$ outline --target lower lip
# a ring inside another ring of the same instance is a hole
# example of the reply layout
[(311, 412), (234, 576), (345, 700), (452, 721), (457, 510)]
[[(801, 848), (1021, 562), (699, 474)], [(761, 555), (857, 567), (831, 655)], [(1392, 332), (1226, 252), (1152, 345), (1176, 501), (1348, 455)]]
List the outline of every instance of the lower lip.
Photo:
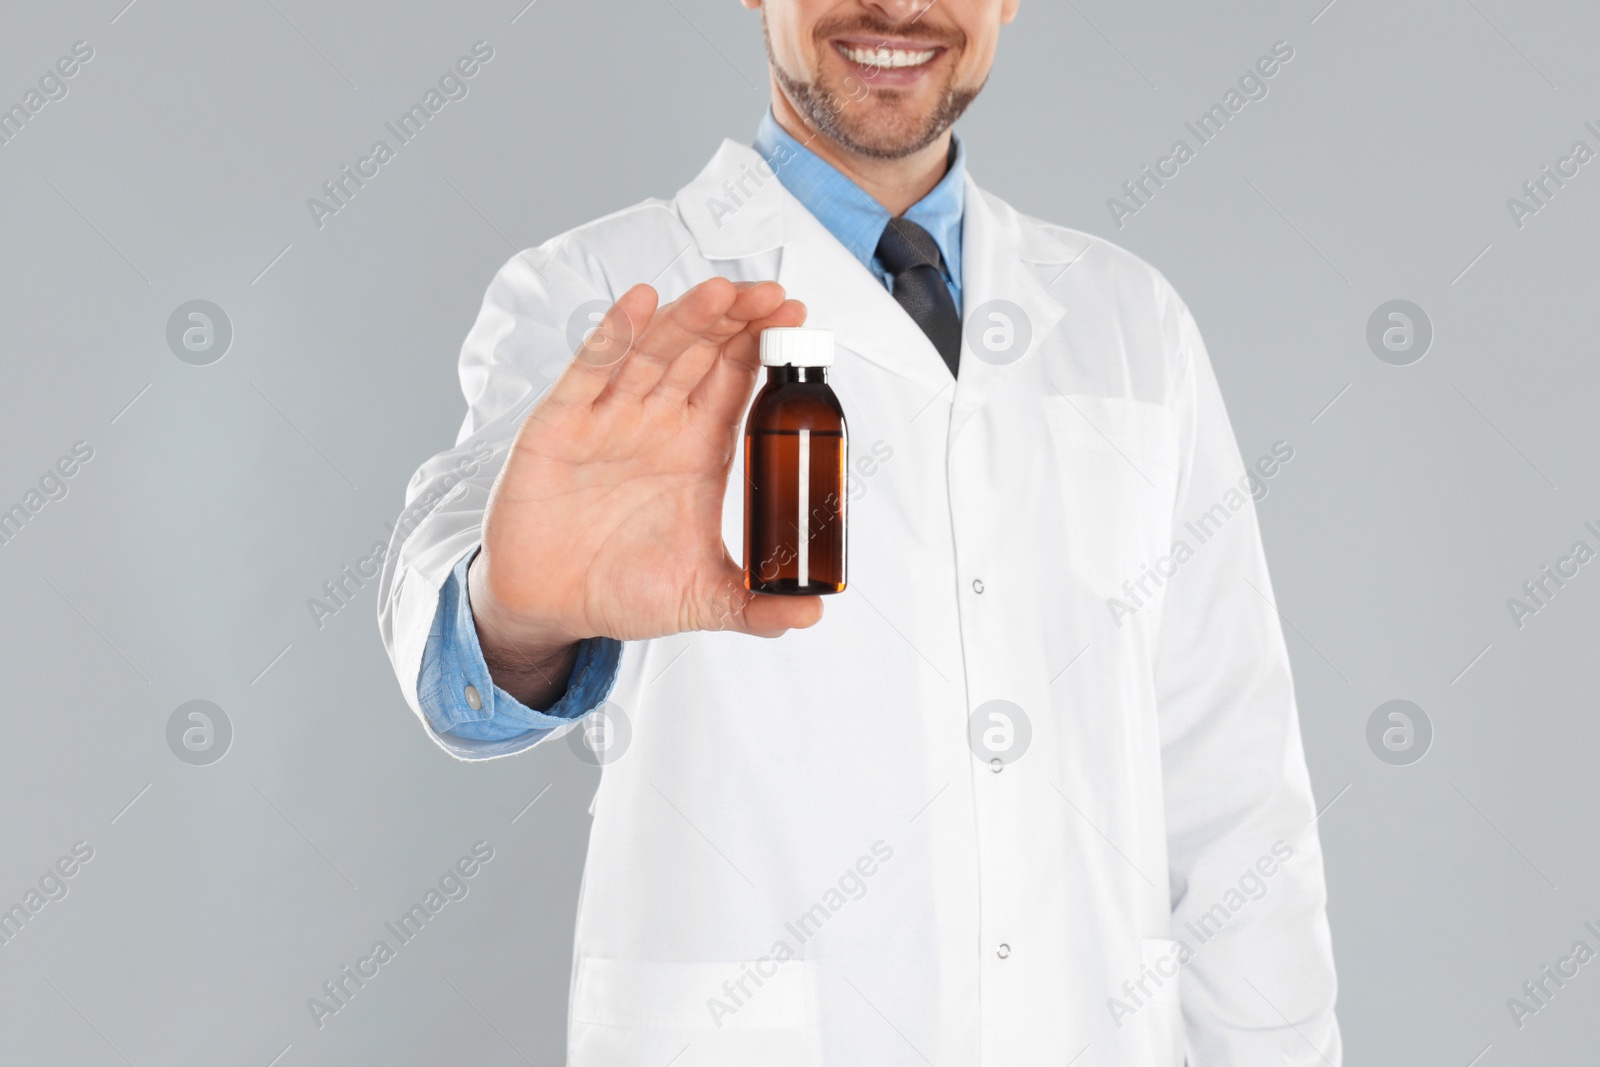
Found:
[(911, 67), (881, 67), (865, 65), (853, 60), (835, 46), (834, 51), (864, 82), (875, 87), (899, 87), (917, 84), (925, 75), (937, 65), (945, 53), (945, 49), (939, 49), (927, 62)]

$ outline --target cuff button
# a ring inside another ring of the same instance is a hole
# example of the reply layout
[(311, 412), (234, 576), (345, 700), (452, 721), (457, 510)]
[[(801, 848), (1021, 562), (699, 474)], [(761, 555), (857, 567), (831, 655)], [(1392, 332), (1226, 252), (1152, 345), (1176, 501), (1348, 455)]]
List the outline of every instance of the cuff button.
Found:
[(469, 684), (464, 689), (464, 695), (467, 703), (472, 710), (476, 711), (481, 710), (482, 704), (481, 698), (477, 690), (474, 686)]

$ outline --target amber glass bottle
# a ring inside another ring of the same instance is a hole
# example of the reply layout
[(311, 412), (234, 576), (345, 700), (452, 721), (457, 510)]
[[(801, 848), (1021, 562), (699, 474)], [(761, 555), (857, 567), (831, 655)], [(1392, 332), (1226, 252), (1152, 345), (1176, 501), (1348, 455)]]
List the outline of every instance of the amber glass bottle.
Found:
[(844, 413), (826, 377), (834, 355), (831, 331), (802, 328), (764, 329), (760, 338), (761, 360), (768, 376), (748, 413), (745, 432), (745, 584), (753, 592), (793, 595), (833, 594), (846, 588), (846, 505), (847, 435)]

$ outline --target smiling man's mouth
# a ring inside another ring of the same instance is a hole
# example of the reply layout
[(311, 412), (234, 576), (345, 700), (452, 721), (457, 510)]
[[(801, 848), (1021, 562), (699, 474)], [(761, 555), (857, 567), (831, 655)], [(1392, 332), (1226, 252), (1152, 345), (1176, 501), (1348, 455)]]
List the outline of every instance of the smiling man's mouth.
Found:
[(878, 70), (907, 70), (921, 67), (931, 62), (945, 50), (942, 46), (918, 46), (860, 41), (837, 40), (833, 42), (835, 49), (847, 60), (869, 71)]
[(765, 31), (772, 75), (805, 126), (825, 135), (843, 151), (874, 160), (900, 160), (923, 150), (948, 130), (972, 102), (982, 85), (965, 85), (961, 77), (971, 62), (971, 41), (959, 25), (942, 25), (939, 15), (932, 21), (893, 21), (842, 4), (853, 13), (820, 19), (812, 28), (796, 73), (777, 61), (769, 26)]

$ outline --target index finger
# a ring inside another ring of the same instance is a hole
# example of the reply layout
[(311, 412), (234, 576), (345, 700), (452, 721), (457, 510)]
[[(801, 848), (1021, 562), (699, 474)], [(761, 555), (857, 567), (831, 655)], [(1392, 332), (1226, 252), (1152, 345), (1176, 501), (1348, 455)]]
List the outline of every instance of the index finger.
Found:
[(588, 334), (551, 390), (551, 401), (573, 407), (587, 406), (597, 398), (611, 378), (616, 365), (632, 346), (637, 324), (649, 322), (657, 310), (659, 298), (652, 286), (641, 284), (630, 288), (608, 310), (597, 327)]
[(740, 292), (728, 278), (712, 277), (694, 286), (677, 299), (657, 311), (626, 356), (597, 402), (604, 403), (608, 398), (627, 397), (636, 400), (650, 393), (674, 361), (697, 344), (716, 328), (741, 297), (748, 297), (748, 292)]

